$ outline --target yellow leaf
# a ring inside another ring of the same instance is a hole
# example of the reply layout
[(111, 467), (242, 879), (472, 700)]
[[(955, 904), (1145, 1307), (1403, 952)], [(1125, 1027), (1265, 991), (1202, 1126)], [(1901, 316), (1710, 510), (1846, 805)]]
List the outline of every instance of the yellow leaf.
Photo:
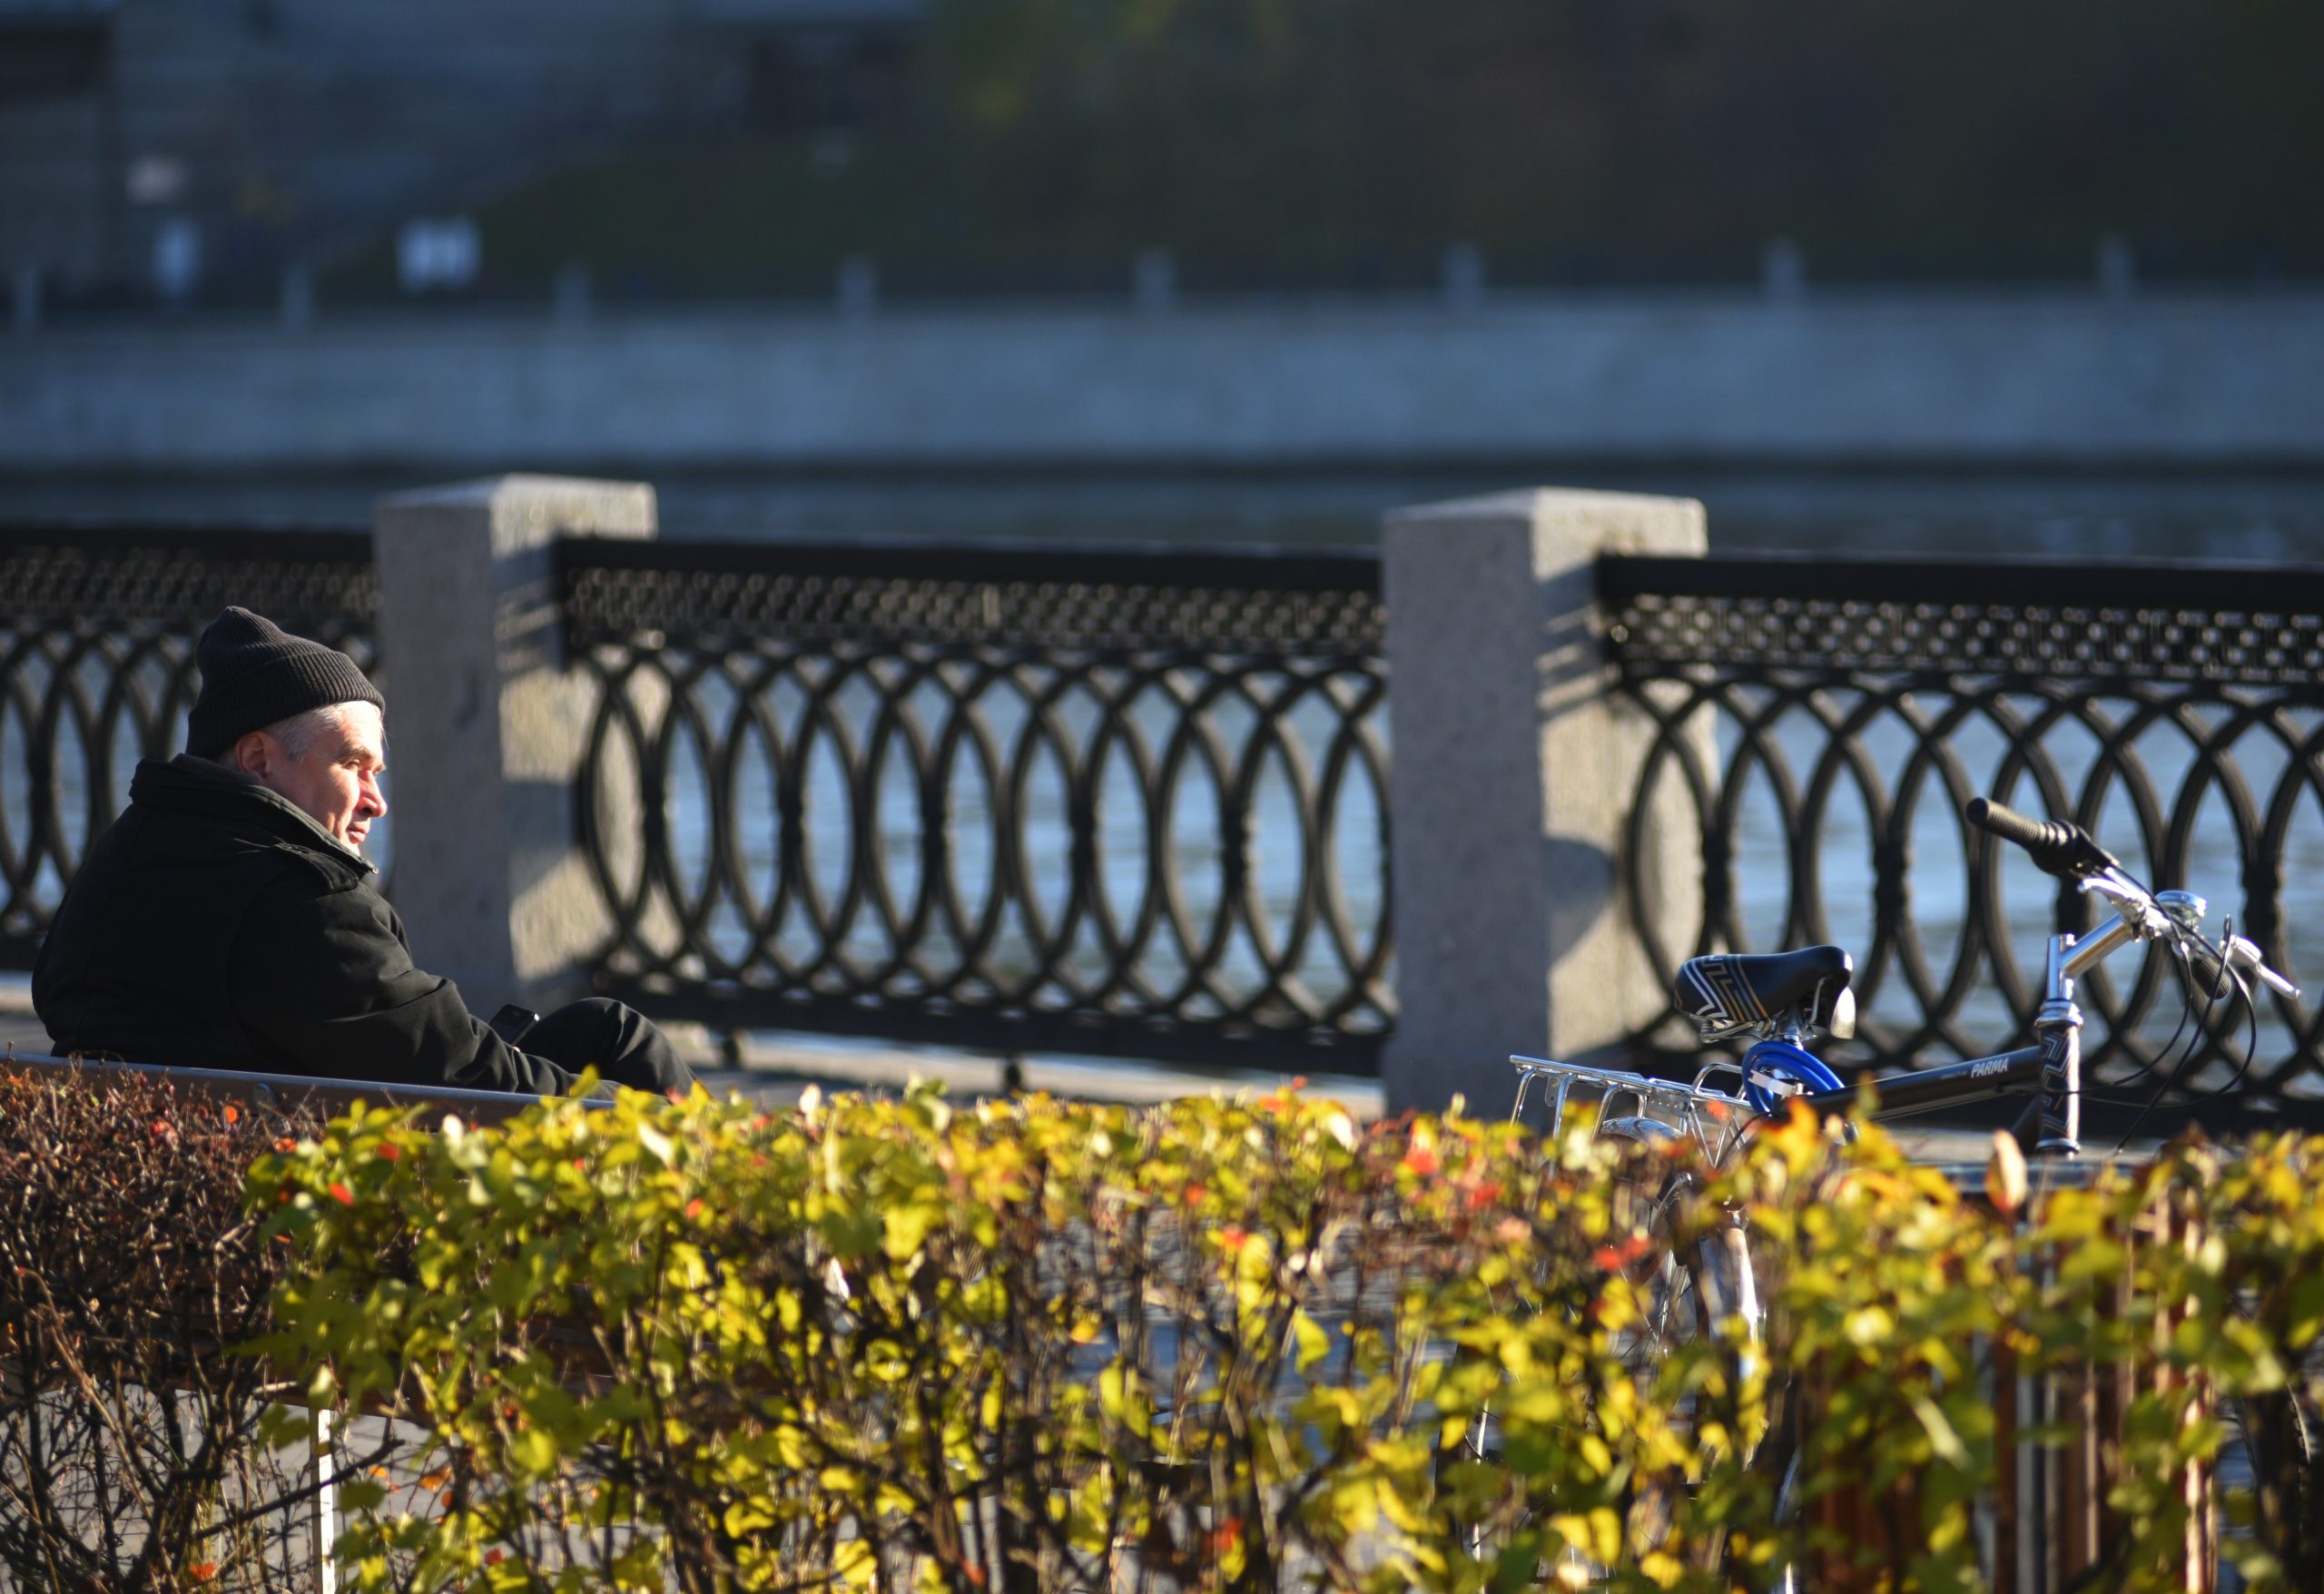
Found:
[(1929, 1437), (1935, 1452), (1951, 1466), (1965, 1470), (1972, 1466), (1972, 1457), (1955, 1430), (1935, 1402), (1925, 1393), (1915, 1391), (1908, 1393), (1908, 1401)]
[(675, 1164), (676, 1153), (675, 1144), (670, 1137), (660, 1133), (649, 1125), (640, 1122), (635, 1127), (637, 1140), (650, 1154), (665, 1166)]
[(1296, 1344), (1296, 1370), (1304, 1375), (1329, 1353), (1330, 1341), (1327, 1333), (1304, 1311), (1295, 1311), (1291, 1322), (1291, 1330)]

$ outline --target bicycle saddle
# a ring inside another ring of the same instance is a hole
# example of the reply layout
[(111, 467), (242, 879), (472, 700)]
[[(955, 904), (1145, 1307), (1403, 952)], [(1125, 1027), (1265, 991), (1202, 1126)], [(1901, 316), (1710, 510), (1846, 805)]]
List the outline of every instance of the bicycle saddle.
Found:
[(1852, 1003), (1842, 1004), (1854, 969), (1851, 957), (1842, 947), (1825, 945), (1783, 954), (1714, 954), (1692, 959), (1681, 966), (1675, 979), (1675, 1004), (1679, 1013), (1698, 1022), (1706, 1037), (1734, 1033), (1756, 1028), (1791, 1009), (1807, 1007), (1806, 1025), (1843, 1034), (1833, 1020), (1852, 1021)]

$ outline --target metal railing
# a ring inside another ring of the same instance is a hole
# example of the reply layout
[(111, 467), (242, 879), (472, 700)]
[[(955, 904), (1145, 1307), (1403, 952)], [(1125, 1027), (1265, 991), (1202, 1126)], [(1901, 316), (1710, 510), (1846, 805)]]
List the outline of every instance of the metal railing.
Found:
[(1393, 1018), (1386, 884), (1386, 742), (1377, 563), (1370, 558), (566, 542), (561, 546), (570, 656), (595, 678), (597, 704), (577, 787), (581, 835), (617, 933), (598, 964), (600, 984), (665, 1014), (1007, 1048), (1056, 1048), (1211, 1062), (1371, 1069)]
[[(593, 969), (601, 984), (665, 1015), (1011, 1049), (1055, 1048), (1211, 1063), (1370, 1069), (1393, 1022), (1384, 616), (1374, 558), (572, 541), (557, 554), (569, 654), (588, 686), (576, 826), (614, 928)], [(1649, 728), (1630, 796), (1629, 915), (1642, 959), (1663, 977), (1691, 951), (1839, 942), (1856, 954), (1866, 1057), (1895, 1066), (1989, 1052), (2026, 1029), (2039, 939), (2083, 907), (1964, 829), (1958, 808), (1973, 793), (2081, 820), (2153, 884), (2232, 894), (2236, 927), (2297, 977), (2303, 925), (2324, 919), (2324, 569), (1723, 556), (1601, 561), (1598, 583), (1612, 685)], [(26, 967), (87, 844), (122, 805), (134, 760), (175, 752), (195, 687), (192, 638), (225, 603), (241, 602), (375, 665), (376, 595), (362, 533), (0, 526), (0, 967)], [(2181, 1107), (2238, 1086), (2263, 1112), (2324, 1117), (2324, 1012), (2268, 998), (2255, 1032), (2200, 1026), (2187, 1053), (2170, 969), (2157, 962), (2086, 989), (2094, 1094), (2142, 1095), (2167, 1077)], [(1660, 1024), (1634, 1038), (1640, 1052), (1687, 1049), (1687, 1038)]]
[[(1661, 815), (1666, 834), (1700, 833), (1699, 857), (1658, 860), (1661, 871), (1699, 868), (1701, 888), (1691, 922), (1654, 921), (1642, 845), (1630, 848), (1631, 920), (1640, 948), (1660, 975), (1694, 952), (1841, 943), (1856, 955), (1862, 1055), (1893, 1067), (1981, 1054), (2027, 1032), (2040, 993), (2039, 937), (2087, 924), (2083, 901), (1966, 827), (1961, 806), (1980, 792), (2032, 813), (2074, 817), (2152, 885), (2230, 893), (2235, 927), (2295, 975), (2324, 920), (2324, 567), (1728, 556), (1601, 561), (1599, 590), (1620, 690), (1655, 729), (1630, 802), (1634, 841), (1647, 815)], [(2251, 1113), (2324, 1121), (2319, 1012), (2261, 991), (2261, 1009), (2179, 1028), (2182, 1008), (2171, 966), (2156, 955), (2123, 982), (2093, 976), (2079, 997), (2094, 1019), (2086, 1047), (2094, 1105), (2129, 1105), (2164, 1087), (2179, 1109), (2236, 1090), (2235, 1113), (2212, 1101), (2206, 1119)], [(1685, 1050), (1690, 1038), (1664, 1023), (1638, 1036), (1641, 1048)]]
[(192, 646), (202, 626), (231, 603), (252, 608), (290, 629), (345, 649), (368, 671), (377, 669), (371, 630), (377, 606), (368, 535), (357, 532), (93, 529), (61, 524), (0, 526), (0, 967), (27, 969), (86, 847), (126, 803), (131, 772), (139, 758), (165, 758), (183, 749), (185, 718), (199, 687)]

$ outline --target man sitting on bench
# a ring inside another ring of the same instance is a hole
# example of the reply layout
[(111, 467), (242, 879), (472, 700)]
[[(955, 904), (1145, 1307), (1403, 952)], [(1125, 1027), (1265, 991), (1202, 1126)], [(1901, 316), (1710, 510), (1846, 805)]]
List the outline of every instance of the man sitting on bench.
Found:
[(471, 1014), (454, 984), (414, 967), (401, 920), (372, 884), (375, 870), (359, 851), (371, 824), (384, 815), (384, 699), (350, 657), (231, 606), (204, 629), (197, 648), (202, 690), (190, 713), (186, 753), (138, 764), (127, 809), (88, 851), (35, 962), (34, 1004), (59, 1053), (107, 1053), (138, 1062), (556, 1095), (586, 1066), (617, 1084), (655, 1091), (688, 1088), (693, 1077), (665, 1036), (634, 1009), (601, 998), (561, 1007), (521, 1036), (521, 1050)]

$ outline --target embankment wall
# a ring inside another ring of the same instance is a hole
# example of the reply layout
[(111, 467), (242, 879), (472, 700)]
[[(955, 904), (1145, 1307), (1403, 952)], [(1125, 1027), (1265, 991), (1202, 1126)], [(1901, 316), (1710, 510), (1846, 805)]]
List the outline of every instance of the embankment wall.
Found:
[(561, 320), (542, 310), (415, 312), (322, 320), (299, 331), (261, 322), (48, 328), (0, 339), (0, 470), (334, 468), (416, 464), (457, 468), (1237, 467), (1654, 459), (1869, 464), (2265, 466), (2324, 464), (2324, 294), (2157, 295), (2120, 302), (2061, 293), (1822, 295), (1787, 304), (1738, 292), (1501, 297), (1467, 310), (1427, 302), (1192, 305), (1150, 315), (1118, 307), (897, 308), (853, 317), (816, 310), (624, 314)]

